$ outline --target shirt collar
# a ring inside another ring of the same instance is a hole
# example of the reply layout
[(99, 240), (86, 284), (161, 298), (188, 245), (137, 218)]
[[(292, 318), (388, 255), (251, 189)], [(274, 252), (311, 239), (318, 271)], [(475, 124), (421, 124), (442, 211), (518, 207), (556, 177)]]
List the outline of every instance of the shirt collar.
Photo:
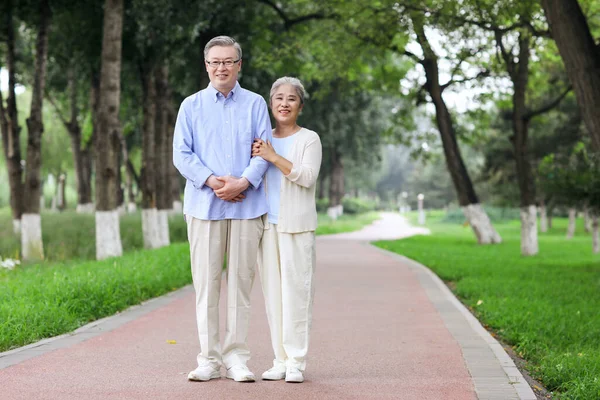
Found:
[[(220, 99), (218, 98), (223, 97), (222, 93), (213, 87), (211, 83), (209, 83), (207, 87), (207, 90), (215, 103)], [(236, 83), (234, 87), (231, 91), (228, 97), (230, 97), (233, 101), (237, 101), (237, 94), (241, 89), (241, 85), (240, 87), (239, 82), (236, 81)]]

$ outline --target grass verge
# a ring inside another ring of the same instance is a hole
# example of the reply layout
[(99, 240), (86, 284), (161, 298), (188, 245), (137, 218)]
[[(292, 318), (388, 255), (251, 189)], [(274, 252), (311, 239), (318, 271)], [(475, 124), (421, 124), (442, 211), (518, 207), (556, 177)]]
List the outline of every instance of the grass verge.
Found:
[(493, 331), (505, 342), (513, 346), (518, 355), (527, 361), (527, 369), (560, 399), (600, 399), (600, 256), (592, 254), (590, 236), (584, 232), (580, 221), (575, 239), (565, 240), (567, 220), (555, 218), (553, 228), (547, 233), (541, 233), (539, 237), (540, 254), (534, 257), (520, 256), (520, 223), (515, 221), (495, 225), (503, 239), (503, 244), (491, 246), (478, 246), (470, 229), (457, 224), (441, 223), (442, 213), (428, 215), (428, 225), (433, 235), (414, 237), (397, 241), (383, 241), (375, 243), (379, 247), (405, 255), (429, 267), (449, 285), (457, 296), (473, 311), (483, 324)]

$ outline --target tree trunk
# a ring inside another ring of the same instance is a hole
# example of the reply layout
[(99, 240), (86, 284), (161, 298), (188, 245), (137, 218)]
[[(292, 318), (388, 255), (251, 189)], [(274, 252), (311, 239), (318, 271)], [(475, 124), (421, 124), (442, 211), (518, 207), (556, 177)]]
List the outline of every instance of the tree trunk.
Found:
[(134, 174), (133, 167), (129, 159), (129, 153), (126, 141), (123, 134), (120, 128), (118, 131), (121, 150), (121, 154), (125, 168), (125, 184), (126, 200), (122, 196), (122, 202), (126, 206), (126, 210), (128, 213), (132, 213), (136, 211), (135, 195), (133, 189)]
[(28, 134), (28, 140), (23, 205), (23, 228), (21, 232), (21, 241), (24, 260), (40, 260), (44, 258), (41, 230), (40, 205), (41, 183), (40, 175), (41, 161), (41, 139), (44, 129), (42, 115), (48, 48), (48, 33), (50, 25), (51, 11), (47, 0), (40, 0), (40, 19), (36, 43), (36, 53), (34, 79), (32, 94), (31, 113), (27, 120)]
[(548, 219), (547, 210), (544, 202), (541, 202), (539, 210), (540, 214), (540, 231), (544, 233), (548, 232)]
[(596, 213), (594, 212), (592, 216), (592, 223), (593, 245), (593, 253), (597, 253), (600, 252), (599, 228), (598, 217)]
[(78, 92), (77, 81), (75, 74), (75, 68), (71, 66), (68, 72), (68, 88), (70, 100), (70, 117), (69, 122), (62, 118), (71, 140), (71, 147), (73, 155), (76, 182), (78, 197), (77, 212), (91, 212), (90, 208), (94, 209), (91, 203), (91, 163), (89, 145), (82, 149), (81, 127), (78, 121), (79, 113), (79, 109), (77, 105), (77, 96)]
[(341, 158), (340, 154), (334, 149), (331, 155), (331, 166), (329, 194), (329, 203), (330, 207), (336, 207), (342, 205), (342, 200), (345, 192), (344, 181), (344, 167)]
[(78, 187), (78, 197), (77, 213), (91, 213), (95, 211), (95, 204), (93, 203), (92, 188), (92, 183), (93, 157), (92, 153), (95, 148), (95, 139), (97, 135), (97, 120), (99, 100), (100, 86), (99, 80), (97, 75), (92, 71), (91, 76), (90, 99), (89, 99), (92, 118), (92, 135), (84, 147), (80, 150), (81, 154), (81, 175)]
[(99, 100), (97, 123), (98, 127), (96, 143), (96, 259), (103, 259), (109, 257), (122, 255), (122, 247), (119, 224), (117, 193), (119, 189), (118, 185), (119, 165), (119, 138), (120, 80), (123, 18), (123, 0), (105, 0)]
[(175, 167), (172, 161), (173, 142), (174, 136), (174, 130), (177, 114), (174, 108), (171, 86), (167, 85), (166, 108), (168, 111), (167, 127), (169, 134), (167, 142), (168, 147), (167, 158), (167, 162), (170, 172), (169, 180), (171, 189), (171, 197), (173, 212), (179, 214), (181, 214), (183, 210), (183, 205), (181, 199), (181, 188), (180, 184), (181, 180), (181, 176)]
[(67, 204), (65, 195), (66, 181), (66, 175), (63, 173), (61, 173), (58, 180), (57, 191), (56, 195), (57, 197), (57, 208), (59, 211), (63, 211), (67, 208)]
[(539, 251), (537, 229), (537, 220), (536, 205), (531, 205), (526, 207), (521, 207), (521, 254), (528, 256), (537, 254)]
[(160, 237), (161, 246), (166, 246), (170, 244), (168, 220), (168, 212), (172, 207), (171, 190), (168, 179), (170, 174), (171, 154), (167, 141), (170, 136), (169, 129), (167, 125), (168, 111), (166, 106), (165, 95), (168, 85), (168, 71), (167, 67), (163, 65), (155, 69), (156, 99), (155, 149), (155, 161), (156, 191), (158, 226), (158, 230)]
[(586, 205), (584, 208), (583, 216), (584, 218), (584, 228), (586, 233), (590, 233), (592, 230), (592, 217), (588, 206)]
[(566, 237), (568, 239), (572, 239), (574, 236), (576, 228), (576, 209), (574, 208), (569, 208), (568, 213), (568, 225)]
[(322, 176), (320, 176), (318, 180), (317, 187), (317, 198), (318, 200), (322, 200), (325, 198), (326, 192), (325, 185), (326, 177)]
[(158, 224), (156, 204), (156, 185), (155, 170), (156, 166), (155, 151), (156, 89), (155, 91), (154, 71), (150, 68), (143, 68), (141, 77), (144, 97), (143, 104), (143, 119), (142, 146), (142, 163), (140, 177), (140, 189), (142, 193), (142, 229), (145, 248), (156, 248), (160, 247), (160, 237), (158, 231)]
[(484, 209), (480, 204), (458, 146), (456, 135), (451, 117), (442, 95), (443, 90), (439, 80), (438, 58), (430, 45), (424, 31), (424, 27), (419, 16), (413, 16), (413, 22), (419, 43), (423, 51), (424, 57), (422, 62), (426, 75), (426, 88), (431, 97), (436, 110), (436, 120), (443, 146), (446, 162), (461, 208), (475, 235), (479, 244), (488, 244), (501, 243), (501, 237), (494, 228)]
[(22, 181), (23, 173), (23, 167), (21, 163), (20, 136), (20, 128), (18, 120), (18, 112), (16, 102), (16, 95), (15, 91), (16, 85), (16, 66), (15, 33), (12, 14), (12, 2), (9, 0), (7, 4), (4, 23), (6, 38), (6, 61), (8, 72), (8, 91), (6, 113), (6, 118), (7, 130), (5, 135), (4, 127), (2, 135), (4, 152), (7, 165), (8, 178), (10, 189), (10, 201), (13, 220), (13, 231), (19, 235), (21, 231), (21, 218), (23, 211), (23, 185)]
[[(516, 164), (517, 177), (520, 194), (522, 240), (527, 242), (521, 242), (522, 255), (536, 255), (538, 250), (537, 219), (535, 201), (535, 187), (531, 168), (529, 151), (527, 145), (529, 119), (525, 117), (527, 112), (526, 103), (526, 97), (529, 75), (530, 41), (530, 33), (522, 31), (519, 35), (519, 53), (518, 64), (511, 59), (506, 60), (506, 66), (513, 84), (513, 103), (512, 118), (513, 134), (511, 138)], [(535, 220), (531, 221), (531, 211)]]
[(585, 17), (577, 0), (541, 0), (554, 39), (565, 65), (566, 70), (574, 89), (578, 104), (587, 128), (592, 138), (592, 142), (596, 151), (600, 151), (600, 95), (600, 48), (595, 42)]

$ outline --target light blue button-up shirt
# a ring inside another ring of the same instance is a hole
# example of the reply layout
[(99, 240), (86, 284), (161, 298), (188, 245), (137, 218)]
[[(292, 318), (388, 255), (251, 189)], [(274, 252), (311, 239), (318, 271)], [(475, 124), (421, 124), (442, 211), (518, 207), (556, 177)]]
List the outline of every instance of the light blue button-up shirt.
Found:
[[(268, 210), (266, 197), (262, 181), (269, 163), (259, 157), (251, 157), (251, 149), (254, 137), (267, 141), (272, 139), (271, 125), (265, 100), (257, 94), (242, 88), (237, 84), (226, 98), (210, 84), (207, 88), (187, 97), (180, 106), (175, 128), (173, 144), (173, 161), (175, 166), (187, 180), (184, 195), (184, 214), (201, 220), (252, 219), (265, 214)], [(227, 202), (218, 198), (210, 187), (206, 186), (205, 182), (210, 175), (220, 176), (229, 175), (236, 177), (244, 177), (250, 182), (250, 186), (244, 193), (246, 198), (237, 203)]]

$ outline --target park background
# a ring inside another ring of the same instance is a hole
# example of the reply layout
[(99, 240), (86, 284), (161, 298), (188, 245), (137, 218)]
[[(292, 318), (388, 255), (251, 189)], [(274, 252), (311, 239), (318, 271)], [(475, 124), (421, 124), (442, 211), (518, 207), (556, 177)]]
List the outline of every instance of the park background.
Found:
[(357, 230), (376, 219), (378, 210), (403, 211), (414, 224), (427, 224), (432, 235), (377, 244), (422, 262), (436, 272), (481, 321), (523, 361), (520, 365), (556, 398), (600, 399), (600, 264), (597, 214), (600, 206), (600, 116), (600, 1), (492, 1), (485, 0), (417, 1), (211, 1), (111, 0), (103, 1), (7, 1), (0, 4), (0, 123), (3, 149), (0, 159), (0, 284), (0, 352), (59, 334), (190, 282), (185, 226), (181, 213), (183, 181), (170, 162), (173, 128), (180, 101), (209, 84), (201, 52), (208, 39), (224, 33), (237, 39), (243, 47), (242, 86), (267, 97), (272, 82), (280, 76), (297, 76), (305, 83), (309, 96), (298, 123), (320, 134), (324, 157), (317, 190), (320, 234)]

